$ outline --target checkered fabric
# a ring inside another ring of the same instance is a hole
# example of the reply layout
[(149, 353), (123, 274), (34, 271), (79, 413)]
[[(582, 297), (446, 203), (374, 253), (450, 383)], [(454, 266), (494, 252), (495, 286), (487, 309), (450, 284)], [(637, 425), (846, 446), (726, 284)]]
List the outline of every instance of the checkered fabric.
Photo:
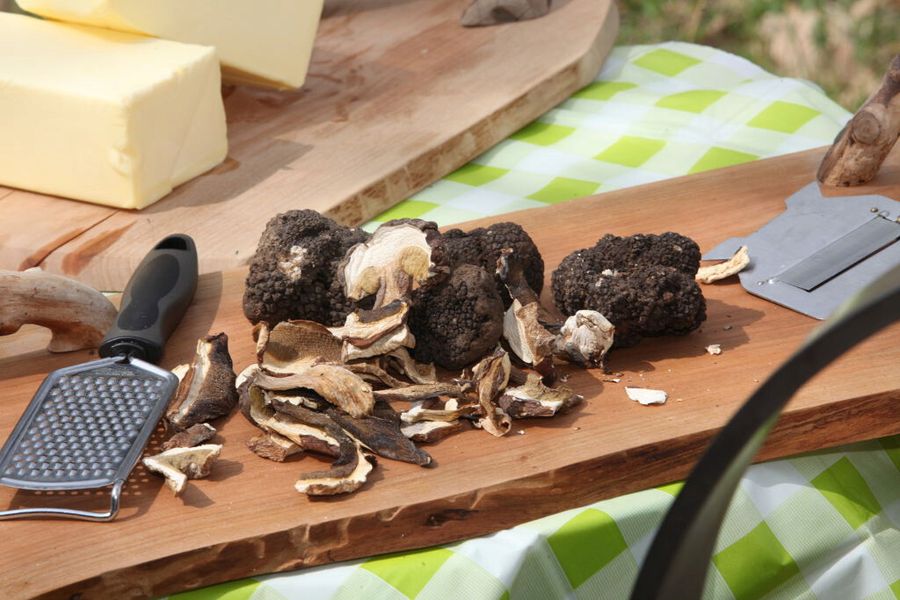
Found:
[[(447, 224), (468, 219), (571, 200), (586, 195), (827, 144), (850, 115), (807, 82), (775, 77), (742, 59), (711, 48), (679, 43), (615, 48), (595, 82), (477, 159), (375, 219), (368, 227), (396, 217), (419, 217)], [(740, 600), (814, 598), (821, 600), (900, 600), (900, 436), (753, 466), (742, 481), (723, 526), (707, 580), (705, 598)], [(656, 529), (681, 485), (672, 484), (566, 511), (492, 535), (451, 545), (224, 584), (173, 596), (179, 600), (286, 600), (412, 600), (459, 598), (471, 600), (625, 599)]]

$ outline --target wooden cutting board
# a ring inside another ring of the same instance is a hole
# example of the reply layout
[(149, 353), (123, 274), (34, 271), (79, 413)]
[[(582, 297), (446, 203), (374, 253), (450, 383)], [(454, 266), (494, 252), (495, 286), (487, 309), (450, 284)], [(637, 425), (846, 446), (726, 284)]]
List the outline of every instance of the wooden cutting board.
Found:
[[(685, 337), (651, 340), (611, 355), (608, 368), (623, 373), (621, 383), (602, 383), (602, 373), (572, 369), (568, 384), (585, 395), (585, 405), (570, 414), (548, 420), (515, 421), (512, 434), (499, 439), (473, 429), (429, 447), (437, 466), (427, 469), (382, 459), (370, 482), (356, 495), (312, 500), (292, 490), (297, 474), (324, 466), (314, 457), (279, 465), (251, 455), (243, 443), (256, 432), (238, 413), (220, 427), (223, 455), (210, 479), (191, 482), (181, 498), (175, 498), (159, 479), (139, 467), (128, 482), (119, 518), (108, 524), (55, 521), (0, 521), (0, 597), (126, 597), (165, 594), (229, 579), (438, 544), (488, 533), (565, 509), (683, 478), (712, 436), (767, 375), (789, 355), (818, 324), (814, 320), (748, 295), (734, 279), (703, 288), (708, 301), (708, 320), (699, 331)], [(567, 253), (592, 244), (600, 235), (675, 230), (695, 238), (705, 250), (729, 236), (749, 234), (782, 210), (785, 198), (811, 180), (822, 151), (817, 150), (625, 190), (542, 209), (502, 216), (520, 223), (532, 234), (547, 261), (547, 275)], [(864, 343), (806, 386), (792, 401), (758, 459), (766, 459), (900, 432), (900, 327), (893, 327)], [(164, 361), (167, 367), (190, 359), (197, 336), (226, 330), (237, 368), (250, 364), (253, 354), (249, 326), (240, 311), (244, 272), (205, 275), (196, 300), (170, 344)], [(0, 442), (7, 436), (46, 372), (91, 358), (88, 352), (52, 357), (43, 351), (45, 332), (31, 329), (0, 340), (0, 379), (4, 387), (0, 407)], [(49, 494), (19, 492), (0, 489), (0, 506), (24, 507), (50, 503), (100, 509), (106, 497), (100, 492)], [(858, 190), (900, 197), (900, 151), (895, 153), (875, 184)], [(626, 399), (624, 385), (665, 389), (671, 398), (665, 406), (645, 407)], [(708, 356), (704, 347), (721, 343), (722, 355)]]
[(471, 0), (327, 0), (307, 82), (299, 92), (264, 91), (241, 86), (224, 89), (230, 151), (226, 161), (211, 172), (184, 185), (156, 204), (141, 211), (125, 211), (0, 187), (0, 269), (21, 269), (36, 265), (75, 277), (103, 290), (121, 290), (136, 264), (157, 239), (173, 231), (191, 234), (201, 250), (201, 273), (243, 267), (253, 252), (268, 218), (292, 208), (314, 208), (348, 224), (360, 224), (462, 165), (551, 108), (594, 79), (618, 32), (618, 15), (613, 0), (562, 0), (542, 19), (492, 27), (462, 28), (458, 19)]

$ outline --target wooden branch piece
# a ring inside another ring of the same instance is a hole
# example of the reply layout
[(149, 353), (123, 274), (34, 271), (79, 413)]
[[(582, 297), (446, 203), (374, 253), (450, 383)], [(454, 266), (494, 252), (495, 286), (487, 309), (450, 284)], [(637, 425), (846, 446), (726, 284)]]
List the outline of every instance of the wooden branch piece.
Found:
[(900, 135), (900, 53), (894, 57), (880, 86), (841, 131), (820, 164), (817, 177), (821, 183), (832, 186), (851, 186), (865, 184), (873, 179)]
[(0, 336), (15, 333), (24, 323), (35, 324), (51, 329), (53, 335), (47, 349), (51, 352), (66, 352), (99, 346), (105, 334), (112, 326), (117, 314), (117, 309), (102, 293), (84, 284), (68, 278), (47, 273), (37, 268), (24, 271), (0, 271)]
[(474, 0), (462, 15), (461, 21), (462, 25), (467, 27), (486, 26), (537, 18), (549, 13), (551, 0)]

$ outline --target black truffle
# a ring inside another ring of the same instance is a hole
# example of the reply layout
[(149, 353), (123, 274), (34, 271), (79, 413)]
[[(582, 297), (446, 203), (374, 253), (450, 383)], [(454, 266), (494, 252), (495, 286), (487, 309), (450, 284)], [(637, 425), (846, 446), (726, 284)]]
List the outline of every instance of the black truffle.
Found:
[(455, 268), (447, 280), (433, 286), (414, 291), (409, 318), (409, 326), (416, 339), (413, 355), (418, 361), (432, 362), (446, 369), (458, 370), (482, 358), (496, 347), (502, 334), (504, 309), (492, 275), (479, 266), (463, 264)]
[(341, 325), (349, 312), (355, 309), (355, 305), (346, 299), (336, 277), (336, 271), (347, 250), (352, 246), (367, 239), (369, 234), (361, 230), (346, 228), (312, 210), (294, 210), (280, 214), (269, 221), (262, 235), (255, 254), (250, 263), (243, 302), (245, 316), (253, 323), (264, 321), (272, 326), (281, 321), (292, 319), (308, 319), (332, 326)]
[(669, 232), (661, 235), (604, 236), (592, 247), (574, 252), (565, 258), (551, 276), (555, 304), (566, 316), (585, 309), (598, 311), (616, 326), (615, 347), (633, 346), (643, 337), (670, 335), (683, 335), (697, 328), (706, 318), (705, 301), (694, 277), (699, 266), (700, 252), (695, 241), (676, 233)]
[[(484, 228), (478, 228), (466, 233), (458, 229), (449, 230), (441, 237), (441, 247), (450, 265), (469, 264), (481, 266), (489, 273), (494, 274), (501, 251), (506, 248), (512, 249), (515, 255), (522, 265), (526, 280), (531, 288), (539, 295), (543, 287), (544, 279), (544, 262), (537, 247), (529, 235), (520, 225), (510, 222), (503, 222)], [(512, 303), (505, 286), (498, 276), (494, 276), (495, 285), (506, 308)]]

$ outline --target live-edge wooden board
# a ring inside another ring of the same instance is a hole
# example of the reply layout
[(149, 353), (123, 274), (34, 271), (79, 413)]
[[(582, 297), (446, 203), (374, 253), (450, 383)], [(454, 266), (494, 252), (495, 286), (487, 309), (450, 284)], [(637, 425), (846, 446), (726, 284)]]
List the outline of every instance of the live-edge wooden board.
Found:
[[(238, 413), (219, 429), (224, 452), (210, 479), (191, 482), (182, 498), (174, 498), (156, 477), (139, 468), (128, 481), (119, 518), (108, 525), (55, 520), (0, 522), (0, 594), (4, 599), (37, 596), (95, 598), (158, 595), (230, 579), (453, 541), (495, 531), (547, 514), (682, 478), (711, 438), (755, 388), (814, 328), (817, 322), (747, 294), (734, 279), (703, 288), (708, 301), (708, 319), (700, 331), (680, 338), (650, 340), (610, 355), (609, 369), (624, 372), (622, 383), (601, 383), (601, 373), (572, 370), (568, 384), (586, 395), (582, 408), (551, 420), (515, 421), (512, 435), (498, 439), (474, 429), (429, 447), (437, 465), (429, 470), (384, 459), (362, 490), (353, 496), (311, 500), (292, 490), (298, 473), (323, 467), (316, 458), (278, 465), (252, 455), (243, 444), (255, 431)], [(813, 151), (597, 196), (549, 208), (502, 216), (524, 224), (539, 245), (550, 270), (570, 251), (590, 245), (603, 233), (659, 232), (670, 229), (695, 237), (705, 250), (727, 237), (751, 233), (783, 208), (783, 199), (810, 181), (822, 151)], [(791, 403), (759, 458), (769, 458), (900, 432), (900, 328), (893, 327), (857, 348), (805, 387)], [(197, 336), (225, 330), (229, 335), (232, 353), (239, 369), (253, 360), (249, 326), (240, 313), (243, 272), (205, 276), (194, 304), (168, 347), (165, 366), (189, 360)], [(46, 371), (92, 358), (87, 352), (51, 357), (40, 349), (46, 337), (34, 329), (0, 340), (0, 442), (7, 436)], [(99, 492), (50, 495), (0, 490), (0, 507), (46, 504), (101, 508), (104, 498)], [(875, 185), (859, 190), (900, 197), (900, 152), (896, 152)], [(625, 384), (665, 389), (671, 398), (663, 407), (643, 407), (625, 397)], [(722, 355), (707, 355), (705, 345), (721, 343)]]
[(516, 131), (593, 79), (615, 39), (619, 20), (613, 0), (562, 0), (542, 19), (482, 28), (462, 28), (458, 19), (471, 0), (327, 0), (306, 85), (298, 92), (265, 91), (241, 86), (224, 89), (230, 151), (224, 164), (183, 186), (158, 203), (141, 211), (127, 211), (0, 188), (0, 270), (36, 266), (75, 277), (103, 290), (120, 290), (147, 249), (166, 234), (181, 232), (191, 234), (199, 244), (202, 273), (231, 269), (247, 264), (268, 218), (291, 208), (314, 208), (348, 224), (359, 224), (463, 164)]

